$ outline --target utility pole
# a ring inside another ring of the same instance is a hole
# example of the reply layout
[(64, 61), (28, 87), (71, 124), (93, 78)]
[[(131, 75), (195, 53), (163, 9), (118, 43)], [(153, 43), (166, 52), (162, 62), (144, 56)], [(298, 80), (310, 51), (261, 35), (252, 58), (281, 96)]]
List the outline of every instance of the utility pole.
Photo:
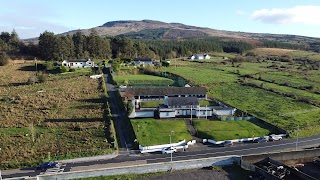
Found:
[[(173, 130), (172, 130), (169, 135), (170, 139), (170, 152), (172, 148), (172, 145), (171, 142), (172, 144), (171, 137), (174, 132)], [(170, 162), (172, 162), (173, 157), (172, 156), (173, 152), (169, 153), (171, 154), (170, 158)]]
[(299, 127), (299, 123), (297, 127), (297, 131), (296, 144), (296, 150), (297, 152), (298, 143), (298, 139)]

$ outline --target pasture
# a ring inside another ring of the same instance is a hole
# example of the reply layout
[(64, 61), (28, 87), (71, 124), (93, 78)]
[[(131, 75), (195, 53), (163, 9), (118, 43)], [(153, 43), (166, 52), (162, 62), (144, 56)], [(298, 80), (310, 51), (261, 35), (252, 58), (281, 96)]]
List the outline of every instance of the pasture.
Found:
[[(198, 85), (207, 87), (208, 97), (216, 98), (233, 106), (239, 109), (247, 112), (261, 119), (287, 130), (291, 136), (295, 136), (298, 125), (300, 129), (299, 132), (300, 136), (308, 136), (320, 133), (320, 101), (319, 97), (320, 87), (320, 70), (312, 70), (308, 64), (303, 65), (300, 60), (295, 60), (288, 62), (277, 61), (276, 58), (272, 61), (262, 57), (261, 61), (251, 62), (237, 62), (233, 64), (228, 60), (224, 60), (223, 63), (219, 62), (215, 62), (201, 63), (188, 61), (183, 65), (175, 67), (163, 68), (158, 71), (165, 71), (182, 76), (192, 85)], [(303, 52), (299, 53), (291, 50), (271, 49), (257, 49), (255, 54), (262, 55), (272, 54), (279, 57), (291, 53), (295, 53), (295, 58), (309, 58), (308, 52)], [(314, 57), (320, 55), (317, 53), (312, 53)]]
[(57, 75), (62, 78), (54, 77), (43, 83), (37, 83), (33, 85), (27, 85), (25, 82), (36, 72), (22, 70), (26, 66), (32, 66), (32, 64), (19, 64), (0, 67), (0, 79), (2, 79), (0, 89), (0, 136), (1, 148), (0, 155), (2, 168), (14, 168), (35, 165), (42, 161), (78, 157), (108, 153), (112, 152), (111, 145), (105, 141), (105, 134), (103, 114), (103, 94), (98, 80), (93, 80), (86, 76), (69, 76), (64, 79), (63, 74)]
[(116, 75), (114, 78), (117, 84), (126, 84), (129, 86), (145, 85), (150, 86), (170, 86), (174, 85), (175, 82), (172, 80), (167, 78), (156, 76), (140, 74), (135, 75), (129, 74), (125, 74), (127, 75)]

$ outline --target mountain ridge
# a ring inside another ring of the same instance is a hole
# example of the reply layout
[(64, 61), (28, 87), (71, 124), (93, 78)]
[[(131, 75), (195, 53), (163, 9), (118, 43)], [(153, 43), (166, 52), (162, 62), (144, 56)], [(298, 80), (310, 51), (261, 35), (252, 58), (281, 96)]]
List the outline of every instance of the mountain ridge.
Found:
[(88, 29), (81, 29), (69, 31), (59, 35), (72, 35), (79, 31), (85, 35), (89, 35), (91, 30), (95, 30), (100, 36), (114, 36), (129, 37), (135, 39), (174, 39), (193, 38), (216, 37), (237, 39), (244, 40), (267, 40), (284, 42), (295, 43), (299, 43), (303, 42), (308, 44), (313, 43), (320, 43), (320, 38), (303, 36), (299, 35), (282, 34), (260, 33), (256, 33), (235, 31), (231, 31), (214, 29), (206, 27), (199, 27), (190, 25), (186, 25), (181, 23), (168, 23), (160, 21), (152, 20), (124, 20), (110, 21), (103, 24), (99, 26)]

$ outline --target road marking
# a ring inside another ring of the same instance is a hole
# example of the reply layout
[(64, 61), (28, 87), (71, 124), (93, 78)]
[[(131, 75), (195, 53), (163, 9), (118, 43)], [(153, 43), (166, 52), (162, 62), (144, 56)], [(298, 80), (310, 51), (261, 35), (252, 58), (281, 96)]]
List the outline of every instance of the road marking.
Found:
[[(259, 147), (250, 148), (237, 150), (228, 151), (212, 152), (200, 154), (188, 155), (183, 156), (179, 155), (175, 156), (175, 158), (179, 157), (182, 158), (187, 157), (191, 157), (205, 155), (209, 155), (225, 153), (235, 152), (242, 151), (254, 150), (257, 149), (268, 148), (282, 146), (296, 144), (296, 142), (290, 142), (292, 143), (287, 143), (276, 145), (267, 146)], [(298, 144), (301, 143), (313, 141), (320, 140), (320, 138), (318, 138), (314, 139), (301, 141), (298, 142)], [(158, 158), (150, 159), (146, 159), (146, 161), (151, 160), (149, 161), (154, 160), (164, 160), (169, 158), (167, 157), (163, 158)]]

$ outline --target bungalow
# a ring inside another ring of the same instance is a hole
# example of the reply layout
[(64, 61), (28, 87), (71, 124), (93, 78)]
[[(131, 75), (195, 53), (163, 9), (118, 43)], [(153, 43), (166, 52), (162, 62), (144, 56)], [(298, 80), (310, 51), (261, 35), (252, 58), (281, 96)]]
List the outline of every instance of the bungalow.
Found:
[(195, 57), (195, 59), (210, 59), (210, 56), (207, 54), (196, 54)]
[(136, 65), (153, 65), (153, 62), (151, 58), (134, 58), (133, 62), (135, 66)]
[(94, 67), (94, 62), (90, 59), (77, 59), (73, 60), (65, 60), (62, 62), (62, 66), (68, 67), (71, 68), (81, 68)]
[(121, 89), (120, 93), (123, 98), (125, 93), (129, 93), (133, 95), (134, 99), (135, 101), (136, 99), (136, 105), (139, 105), (139, 102), (144, 101), (159, 101), (164, 100), (166, 96), (169, 97), (196, 97), (200, 99), (207, 99), (206, 89), (203, 87), (162, 87), (158, 88), (131, 88)]
[(190, 56), (189, 55), (188, 59), (195, 60), (206, 59), (210, 59), (211, 57), (207, 54), (198, 54)]
[[(120, 93), (125, 101), (131, 100), (133, 111), (129, 117), (131, 118), (142, 117), (155, 117), (166, 118), (192, 116), (203, 117), (212, 116), (212, 110), (208, 108), (199, 106), (199, 99), (207, 99), (206, 89), (202, 87), (166, 87), (164, 88), (131, 88), (121, 89)], [(153, 108), (141, 108), (140, 105), (142, 101), (164, 101), (159, 107)]]

